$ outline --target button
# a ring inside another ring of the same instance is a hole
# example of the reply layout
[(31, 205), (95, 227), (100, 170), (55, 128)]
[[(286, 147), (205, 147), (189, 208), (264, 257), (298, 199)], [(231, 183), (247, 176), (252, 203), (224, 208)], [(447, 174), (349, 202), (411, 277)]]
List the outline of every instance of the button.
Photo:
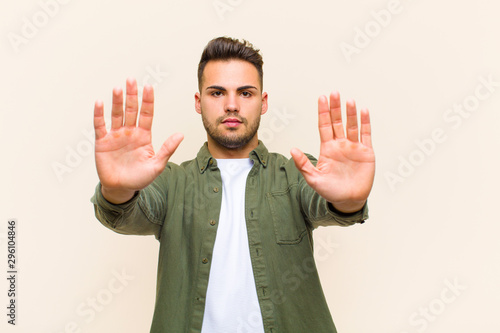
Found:
[(215, 193), (218, 193), (219, 191), (218, 187), (214, 187), (213, 190)]
[(214, 160), (210, 159), (209, 164), (212, 165), (213, 165), (213, 161)]
[(208, 263), (208, 259), (207, 258), (203, 258), (202, 262), (203, 264), (207, 264)]
[(206, 168), (204, 167), (205, 166), (201, 167), (201, 171), (202, 171)]
[(211, 226), (215, 226), (216, 222), (215, 220), (210, 220), (210, 224)]

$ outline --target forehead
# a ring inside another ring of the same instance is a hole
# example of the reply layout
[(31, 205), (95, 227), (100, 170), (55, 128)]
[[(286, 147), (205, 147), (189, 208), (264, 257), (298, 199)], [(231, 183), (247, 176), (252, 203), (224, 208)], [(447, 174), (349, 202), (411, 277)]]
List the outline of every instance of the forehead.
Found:
[(221, 86), (227, 88), (235, 88), (243, 86), (250, 85), (257, 87), (260, 87), (259, 78), (259, 74), (254, 65), (246, 61), (240, 60), (218, 60), (214, 61), (209, 61), (204, 68), (202, 79), (202, 89), (214, 85)]

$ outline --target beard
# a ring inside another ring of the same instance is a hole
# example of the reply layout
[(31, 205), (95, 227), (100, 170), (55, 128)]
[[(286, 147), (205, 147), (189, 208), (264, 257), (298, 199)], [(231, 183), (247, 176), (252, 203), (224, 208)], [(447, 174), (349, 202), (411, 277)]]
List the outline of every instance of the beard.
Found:
[[(215, 123), (211, 124), (205, 117), (203, 111), (201, 113), (202, 117), (202, 121), (208, 135), (216, 142), (220, 145), (228, 149), (237, 149), (243, 147), (251, 141), (256, 134), (260, 124), (260, 115), (256, 120), (249, 124), (247, 119), (240, 116), (237, 112), (229, 113), (216, 119)], [(246, 132), (238, 134), (237, 132), (242, 129), (232, 128), (228, 128), (229, 133), (224, 134), (222, 130), (219, 129), (219, 125), (226, 119), (230, 117), (236, 118), (241, 122)]]

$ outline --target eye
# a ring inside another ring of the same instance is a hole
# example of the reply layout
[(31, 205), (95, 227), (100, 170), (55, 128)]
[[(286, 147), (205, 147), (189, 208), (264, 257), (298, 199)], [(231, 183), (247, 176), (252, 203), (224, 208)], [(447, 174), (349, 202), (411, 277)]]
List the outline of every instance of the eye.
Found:
[(253, 94), (248, 91), (244, 91), (241, 93), (243, 97), (251, 97), (252, 95)]
[(213, 96), (218, 97), (222, 96), (222, 92), (220, 91), (214, 91), (210, 94)]

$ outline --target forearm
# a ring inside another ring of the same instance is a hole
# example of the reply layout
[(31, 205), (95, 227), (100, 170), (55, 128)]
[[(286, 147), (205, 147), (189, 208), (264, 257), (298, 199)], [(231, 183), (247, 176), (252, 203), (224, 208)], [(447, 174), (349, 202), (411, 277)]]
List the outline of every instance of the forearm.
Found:
[(132, 195), (132, 198), (125, 202), (120, 204), (115, 204), (104, 197), (101, 185), (99, 184), (96, 189), (95, 193), (91, 200), (94, 205), (95, 213), (96, 218), (106, 227), (118, 233), (124, 234), (143, 235), (154, 235), (158, 238), (162, 226), (166, 215), (166, 204), (163, 199), (164, 195), (160, 194), (153, 188), (147, 188), (136, 194)]

